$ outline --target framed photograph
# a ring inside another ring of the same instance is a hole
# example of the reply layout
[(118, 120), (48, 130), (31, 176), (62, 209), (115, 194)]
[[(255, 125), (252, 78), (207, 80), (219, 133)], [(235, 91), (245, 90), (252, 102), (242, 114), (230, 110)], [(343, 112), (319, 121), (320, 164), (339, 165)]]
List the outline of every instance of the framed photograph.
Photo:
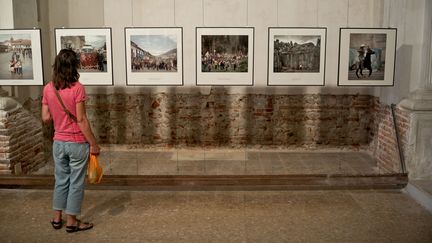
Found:
[(0, 85), (43, 85), (44, 82), (43, 77), (43, 66), (42, 62), (41, 39), (40, 29), (0, 29)]
[(254, 27), (239, 28), (231, 27), (216, 27), (212, 28), (196, 27), (196, 85), (250, 86), (253, 86), (254, 61), (253, 57), (254, 53)]
[(397, 30), (394, 28), (340, 28), (339, 57), (338, 86), (394, 86), (394, 81), (395, 58), (396, 48), (396, 40)]
[(56, 53), (60, 52), (61, 49), (69, 49), (74, 50), (80, 63), (80, 66), (78, 70), (80, 75), (80, 82), (84, 85), (113, 85), (112, 49), (112, 45), (111, 28), (63, 28), (59, 29), (55, 29), (55, 33)]
[(158, 27), (130, 28), (126, 27), (125, 31), (126, 59), (127, 85), (175, 86), (183, 86), (183, 62), (182, 33), (183, 29), (180, 27)]
[(325, 69), (326, 41), (327, 28), (301, 28), (269, 27), (269, 34), (268, 70), (268, 85), (282, 86), (285, 85), (316, 85), (320, 86), (324, 85)]

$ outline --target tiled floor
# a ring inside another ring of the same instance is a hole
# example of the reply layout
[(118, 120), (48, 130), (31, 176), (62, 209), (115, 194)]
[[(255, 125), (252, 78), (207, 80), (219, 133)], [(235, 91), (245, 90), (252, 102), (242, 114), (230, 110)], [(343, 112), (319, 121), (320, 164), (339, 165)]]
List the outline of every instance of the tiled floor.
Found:
[[(105, 175), (266, 175), (301, 174), (381, 174), (374, 158), (366, 152), (358, 151), (308, 151), (300, 152), (296, 151), (274, 150), (240, 149), (152, 149), (129, 148), (118, 146), (104, 146), (98, 160), (103, 167)], [(53, 174), (53, 161), (51, 161), (43, 168), (33, 174)]]

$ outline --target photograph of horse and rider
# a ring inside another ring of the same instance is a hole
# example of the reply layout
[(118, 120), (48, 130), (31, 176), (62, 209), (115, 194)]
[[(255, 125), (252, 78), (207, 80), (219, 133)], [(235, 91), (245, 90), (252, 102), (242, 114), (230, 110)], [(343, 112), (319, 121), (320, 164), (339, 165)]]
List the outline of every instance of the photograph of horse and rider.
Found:
[(349, 54), (349, 63), (348, 80), (384, 80), (385, 67), (386, 45), (386, 34), (378, 34), (356, 33), (350, 33)]

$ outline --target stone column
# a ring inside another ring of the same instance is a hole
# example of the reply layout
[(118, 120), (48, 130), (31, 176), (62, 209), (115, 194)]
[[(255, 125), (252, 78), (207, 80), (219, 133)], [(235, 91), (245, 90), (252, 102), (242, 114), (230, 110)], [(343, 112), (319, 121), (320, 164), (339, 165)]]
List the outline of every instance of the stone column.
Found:
[(12, 157), (16, 155), (15, 151), (10, 147), (17, 147), (10, 143), (11, 136), (10, 132), (13, 128), (11, 130), (9, 119), (10, 115), (20, 109), (22, 106), (13, 99), (9, 97), (0, 97), (0, 174), (11, 174), (16, 171), (19, 175), (21, 172), (21, 163), (14, 163)]
[(41, 122), (38, 115), (35, 116), (34, 112), (25, 109), (21, 104), (14, 99), (9, 97), (2, 97), (0, 100), (0, 174), (13, 174), (18, 175), (22, 173), (27, 175), (30, 171), (34, 171), (43, 166), (47, 161), (44, 156), (44, 140)]
[(426, 0), (425, 3), (424, 30), (424, 35), (423, 44), (424, 50), (422, 60), (422, 76), (420, 84), (417, 89), (410, 93), (408, 98), (404, 99), (399, 103), (400, 107), (409, 110), (411, 114), (411, 118), (407, 152), (406, 157), (406, 162), (410, 180), (411, 179), (432, 179), (432, 94), (432, 11), (432, 1)]

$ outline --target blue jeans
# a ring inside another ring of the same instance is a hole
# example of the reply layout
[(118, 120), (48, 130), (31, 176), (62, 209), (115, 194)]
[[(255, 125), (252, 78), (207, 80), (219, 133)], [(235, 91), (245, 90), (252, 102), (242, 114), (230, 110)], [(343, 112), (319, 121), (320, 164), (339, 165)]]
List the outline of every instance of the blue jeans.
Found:
[(55, 183), (53, 195), (53, 210), (64, 210), (66, 214), (73, 215), (79, 215), (81, 211), (81, 206), (84, 194), (84, 185), (87, 168), (87, 164), (89, 156), (89, 144), (85, 143), (76, 143), (70, 142), (54, 141), (53, 146), (53, 155), (55, 166)]

